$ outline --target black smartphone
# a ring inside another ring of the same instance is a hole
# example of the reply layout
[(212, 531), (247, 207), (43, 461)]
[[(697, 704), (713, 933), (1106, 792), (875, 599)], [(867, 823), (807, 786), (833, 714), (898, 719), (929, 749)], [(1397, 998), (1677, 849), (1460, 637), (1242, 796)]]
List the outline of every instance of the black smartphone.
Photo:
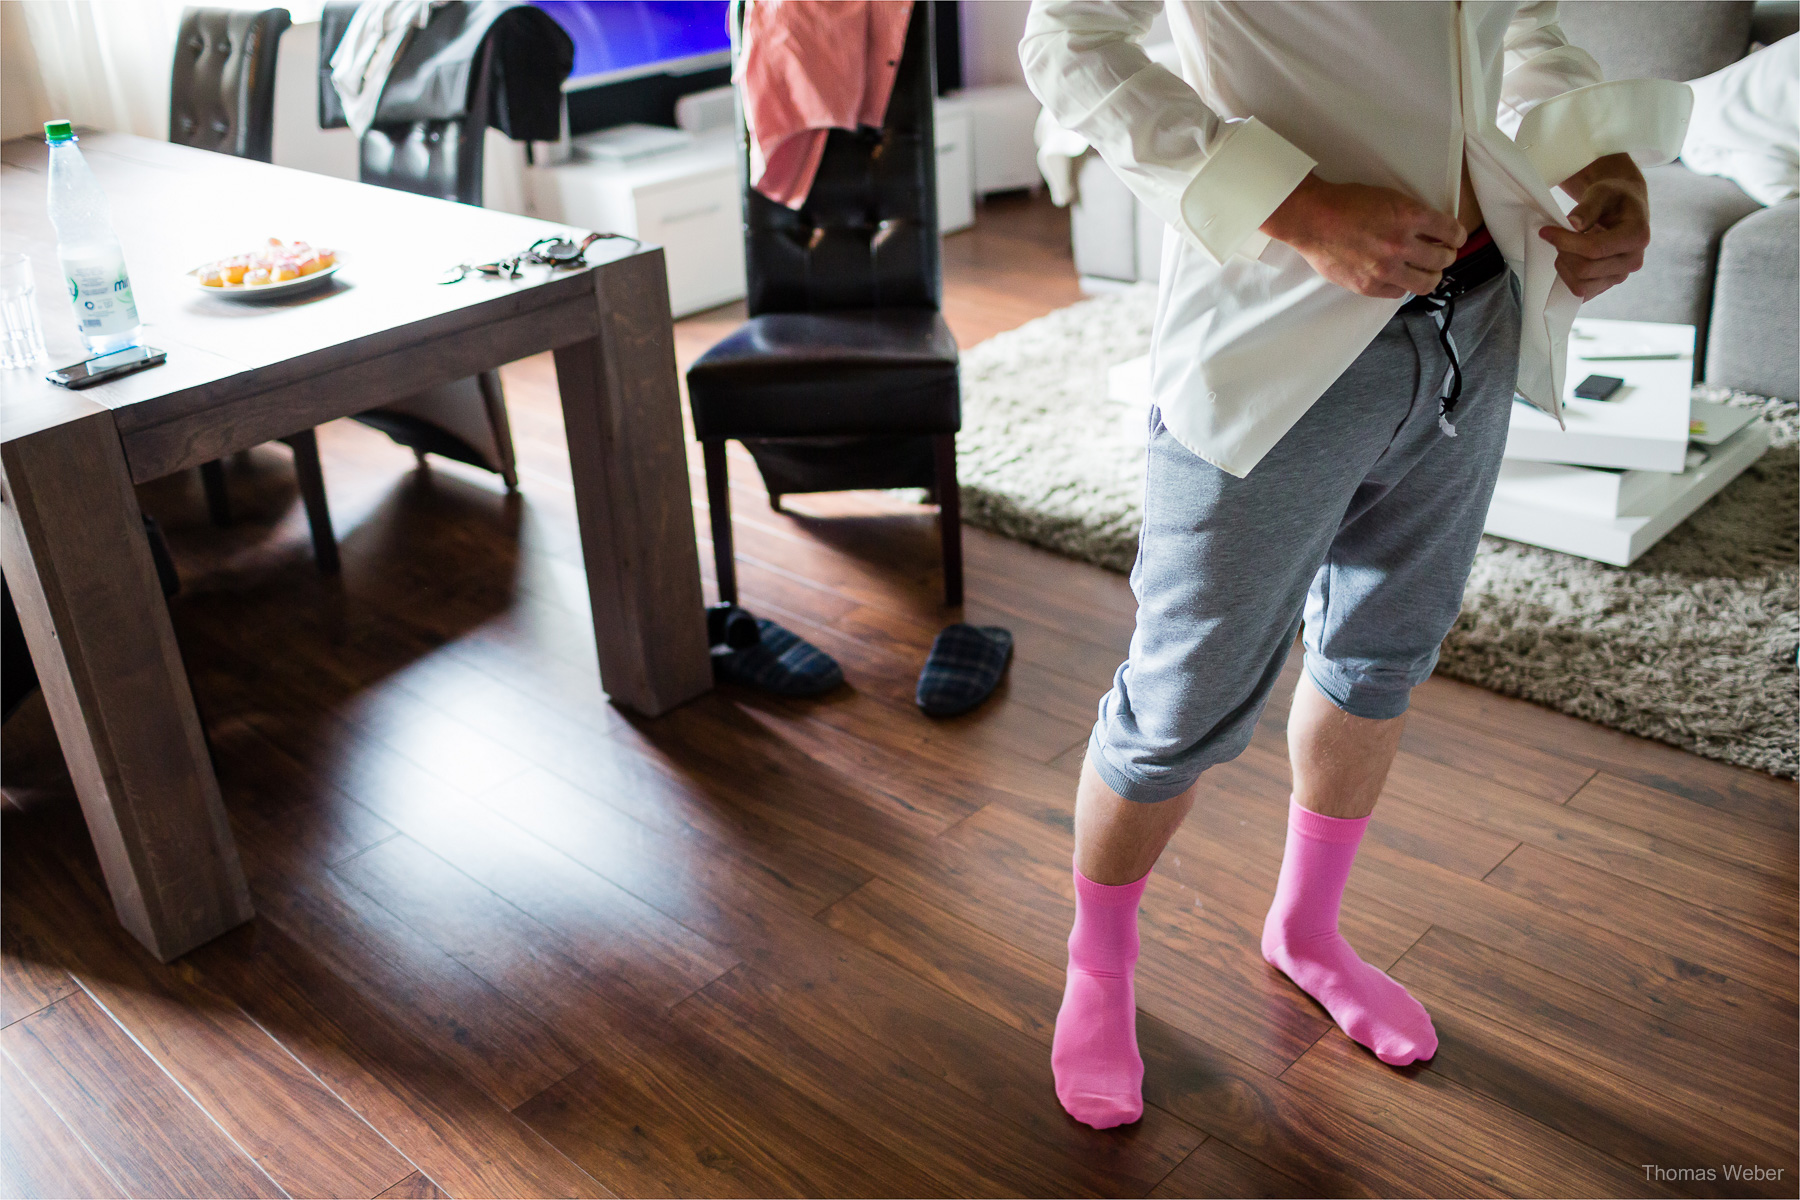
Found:
[(133, 346), (52, 371), (45, 377), (51, 382), (76, 390), (88, 387), (127, 374), (163, 363), (167, 357), (164, 351), (148, 346)]
[(1579, 398), (1600, 401), (1607, 400), (1624, 382), (1622, 378), (1593, 374), (1587, 377), (1575, 388), (1574, 395)]

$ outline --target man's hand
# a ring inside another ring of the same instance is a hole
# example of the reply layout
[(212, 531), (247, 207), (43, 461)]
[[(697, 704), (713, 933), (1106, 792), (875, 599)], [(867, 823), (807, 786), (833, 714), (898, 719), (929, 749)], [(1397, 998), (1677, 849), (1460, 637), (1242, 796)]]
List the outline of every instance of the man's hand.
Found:
[(1293, 247), (1325, 278), (1360, 295), (1390, 299), (1431, 293), (1438, 284), (1443, 270), (1455, 262), (1455, 251), (1466, 241), (1467, 233), (1454, 218), (1431, 209), (1394, 189), (1357, 184), (1330, 184), (1310, 173), (1262, 225), (1262, 232)]
[(1601, 158), (1559, 185), (1580, 203), (1568, 214), (1574, 233), (1551, 225), (1541, 228), (1540, 236), (1557, 248), (1556, 270), (1566, 285), (1582, 300), (1591, 300), (1642, 267), (1650, 236), (1646, 184), (1631, 157), (1622, 154)]

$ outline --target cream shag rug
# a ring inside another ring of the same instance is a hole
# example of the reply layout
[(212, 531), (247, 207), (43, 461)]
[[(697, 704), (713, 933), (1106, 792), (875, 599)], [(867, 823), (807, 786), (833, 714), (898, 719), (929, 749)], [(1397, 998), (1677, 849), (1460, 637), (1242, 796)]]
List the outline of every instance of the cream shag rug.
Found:
[[(1795, 448), (1800, 425), (1795, 403), (1699, 387), (1697, 397), (1757, 408), (1770, 420), (1776, 448), (1628, 569), (1496, 538), (1484, 538), (1466, 592), (1462, 615), (1446, 640), (1438, 669), (1446, 674), (1612, 727), (1672, 743), (1706, 756), (1788, 777), (1796, 776), (1800, 692), (1797, 687), (1800, 491)], [(997, 532), (1123, 572), (1132, 565), (1141, 515), (1145, 430), (1140, 416), (1107, 399), (1107, 368), (1148, 352), (1156, 296), (1147, 288), (1082, 301), (978, 345), (962, 356), (963, 416), (959, 462), (965, 520)]]

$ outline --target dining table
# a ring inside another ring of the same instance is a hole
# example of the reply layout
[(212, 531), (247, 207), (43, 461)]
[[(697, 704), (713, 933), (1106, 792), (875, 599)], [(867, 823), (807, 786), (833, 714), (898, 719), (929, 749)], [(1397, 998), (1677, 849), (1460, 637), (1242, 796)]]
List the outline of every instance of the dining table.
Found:
[[(48, 213), (48, 151), (40, 137), (0, 144), (0, 249), (29, 255), (49, 362), (0, 373), (0, 562), (120, 922), (164, 962), (253, 917), (252, 903), (143, 523), (135, 486), (548, 350), (554, 353), (602, 686), (614, 705), (656, 717), (712, 686), (663, 251), (626, 237), (597, 240), (578, 266), (525, 265), (516, 278), (478, 273), (446, 285), (457, 266), (500, 261), (547, 237), (581, 238), (587, 230), (129, 135), (81, 131), (78, 145), (106, 193), (142, 322), (141, 342), (167, 352), (166, 363), (77, 391), (48, 382), (46, 371), (90, 357), (78, 337)], [(198, 284), (195, 266), (265, 244), (273, 237), (336, 250), (338, 270), (302, 294), (247, 301)]]

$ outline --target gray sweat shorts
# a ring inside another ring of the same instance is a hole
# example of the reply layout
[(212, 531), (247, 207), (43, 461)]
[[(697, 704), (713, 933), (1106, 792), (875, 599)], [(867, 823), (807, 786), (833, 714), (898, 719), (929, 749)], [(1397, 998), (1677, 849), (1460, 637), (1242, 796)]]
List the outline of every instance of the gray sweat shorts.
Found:
[(1184, 793), (1209, 766), (1235, 758), (1245, 747), (1303, 621), (1306, 675), (1342, 711), (1383, 720), (1404, 714), (1412, 688), (1430, 676), (1443, 638), (1456, 618), (1493, 492), (1508, 432), (1519, 345), (1520, 307), (1516, 282), (1509, 271), (1458, 300), (1451, 328), (1463, 369), (1463, 391), (1452, 416), (1456, 437), (1440, 430), (1438, 395), (1449, 363), (1430, 315), (1398, 314), (1245, 479), (1234, 478), (1181, 446), (1151, 411), (1143, 526), (1131, 583), (1139, 604), (1129, 655), (1100, 705), (1087, 756), (1109, 787), (1129, 801), (1157, 802)]

